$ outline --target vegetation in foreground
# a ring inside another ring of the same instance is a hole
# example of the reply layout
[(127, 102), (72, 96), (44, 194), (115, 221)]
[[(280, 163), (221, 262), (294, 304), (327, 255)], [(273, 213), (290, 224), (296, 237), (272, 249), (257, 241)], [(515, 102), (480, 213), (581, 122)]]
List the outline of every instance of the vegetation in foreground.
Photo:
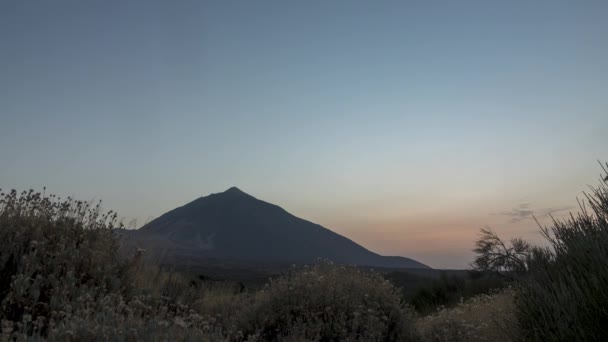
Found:
[(595, 341), (604, 340), (608, 334), (608, 240), (608, 185), (605, 179), (599, 188), (591, 188), (592, 194), (586, 196), (586, 201), (581, 203), (580, 212), (564, 220), (554, 220), (551, 229), (543, 228), (542, 232), (550, 243), (549, 248), (534, 247), (526, 260), (529, 271), (524, 280), (519, 283), (516, 298), (517, 316), (522, 337), (527, 340), (540, 341), (554, 340), (567, 341)]
[(399, 290), (379, 275), (362, 271), (354, 267), (322, 263), (291, 272), (270, 282), (260, 290), (252, 293), (242, 293), (234, 289), (196, 282), (182, 275), (141, 266), (141, 252), (128, 259), (118, 257), (118, 242), (114, 233), (115, 214), (101, 214), (99, 205), (93, 207), (83, 202), (46, 197), (32, 191), (19, 194), (12, 192), (0, 195), (0, 240), (2, 244), (0, 264), (0, 315), (3, 340), (21, 339), (80, 340), (201, 340), (218, 341), (325, 340), (407, 341), (416, 340), (413, 311), (402, 303)]
[[(502, 241), (495, 233), (488, 229), (482, 230), (482, 235), (476, 244), (477, 257), (473, 265), (479, 269), (513, 277), (515, 281), (515, 309), (518, 339), (524, 341), (604, 341), (608, 335), (608, 294), (605, 290), (608, 286), (608, 177), (604, 177), (598, 187), (590, 187), (590, 191), (580, 203), (580, 211), (564, 219), (553, 219), (551, 228), (541, 227), (541, 232), (548, 242), (546, 247), (533, 246), (520, 239), (514, 239), (509, 243)], [(608, 174), (608, 162), (602, 169)]]
[(438, 307), (435, 313), (417, 319), (417, 328), (424, 341), (434, 341), (438, 342), (449, 341), (489, 342), (496, 341), (511, 341), (516, 339), (516, 326), (514, 300), (515, 291), (511, 286), (493, 291), (489, 294), (480, 294), (460, 303), (452, 308)]
[[(94, 340), (299, 341), (546, 341), (598, 340), (607, 335), (608, 299), (605, 289), (608, 283), (608, 187), (605, 181), (588, 196), (579, 214), (564, 220), (554, 220), (552, 229), (542, 228), (550, 247), (534, 247), (521, 240), (505, 243), (488, 229), (477, 243), (475, 268), (484, 272), (492, 272), (513, 279), (512, 287), (464, 300), (451, 309), (441, 307), (426, 317), (417, 317), (415, 310), (404, 302), (401, 291), (379, 274), (348, 266), (333, 265), (327, 262), (293, 270), (269, 283), (258, 291), (242, 292), (230, 287), (196, 281), (184, 275), (143, 266), (140, 252), (129, 258), (119, 257), (117, 236), (113, 231), (116, 215), (101, 213), (100, 207), (69, 199), (65, 200), (32, 192), (0, 194), (0, 337), (3, 341), (44, 339), (66, 341)], [(446, 278), (427, 288), (426, 293), (431, 293), (455, 282)], [(418, 295), (438, 303), (433, 296)]]
[[(426, 279), (422, 281), (416, 286), (411, 286), (413, 291), (406, 291), (409, 289), (404, 289), (404, 298), (420, 315), (426, 315), (435, 312), (439, 307), (447, 308), (454, 307), (460, 304), (465, 300), (481, 295), (486, 295), (492, 293), (496, 290), (509, 286), (511, 283), (510, 279), (493, 274), (489, 272), (480, 272), (472, 270), (467, 272), (462, 272), (458, 274), (452, 274), (442, 271), (437, 279)], [(397, 281), (395, 284), (400, 285)], [(407, 286), (406, 283), (402, 288)]]

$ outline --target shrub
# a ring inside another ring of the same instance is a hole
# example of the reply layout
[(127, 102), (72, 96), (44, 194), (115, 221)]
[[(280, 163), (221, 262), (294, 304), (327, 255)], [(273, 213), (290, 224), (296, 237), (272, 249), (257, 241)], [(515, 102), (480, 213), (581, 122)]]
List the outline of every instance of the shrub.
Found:
[(93, 206), (81, 201), (67, 200), (30, 191), (18, 194), (15, 190), (0, 195), (0, 340), (39, 340), (43, 339), (64, 341), (99, 340), (167, 340), (222, 341), (233, 333), (220, 326), (215, 318), (202, 315), (192, 308), (200, 305), (201, 299), (215, 296), (213, 292), (192, 285), (189, 278), (180, 274), (163, 271), (155, 267), (142, 267), (140, 254), (130, 260), (118, 252), (118, 242), (114, 229), (116, 215), (111, 212), (103, 214), (100, 205)]
[(455, 307), (450, 309), (441, 307), (433, 314), (420, 318), (417, 322), (417, 326), (422, 336), (422, 341), (435, 342), (485, 342), (512, 341), (516, 338), (515, 333), (515, 311), (513, 299), (514, 293), (513, 288), (507, 287), (500, 290), (494, 291), (490, 294), (482, 294), (461, 302)]
[(608, 187), (605, 179), (598, 188), (591, 188), (591, 195), (586, 195), (586, 202), (581, 203), (581, 212), (564, 220), (554, 219), (552, 229), (542, 228), (543, 233), (550, 243), (549, 248), (536, 248), (531, 257), (529, 275), (520, 284), (516, 298), (518, 318), (523, 339), (531, 341), (599, 341), (608, 336), (608, 244)]
[(503, 242), (494, 231), (489, 228), (482, 228), (480, 237), (476, 242), (474, 251), (477, 255), (471, 266), (476, 270), (484, 272), (492, 272), (504, 276), (516, 276), (526, 272), (528, 269), (528, 260), (531, 254), (532, 246), (527, 242), (519, 238), (511, 239), (510, 244)]
[(366, 273), (354, 267), (346, 266), (337, 266), (326, 262), (294, 271), (273, 281), (256, 294), (255, 301), (244, 313), (240, 324), (246, 336), (266, 341), (281, 340), (347, 341), (404, 341), (415, 340), (415, 332), (411, 310), (401, 303), (399, 291), (380, 275), (372, 272)]
[(117, 245), (111, 229), (116, 217), (112, 212), (101, 214), (100, 205), (92, 206), (87, 203), (70, 199), (62, 200), (54, 196), (47, 197), (33, 191), (18, 193), (14, 190), (9, 193), (0, 193), (0, 318), (5, 326), (16, 325), (13, 329), (18, 329), (30, 334), (45, 334), (50, 323), (60, 320), (74, 312), (95, 310), (95, 304), (98, 299), (110, 293), (120, 293), (125, 290), (124, 274), (128, 265), (118, 258), (116, 253)]

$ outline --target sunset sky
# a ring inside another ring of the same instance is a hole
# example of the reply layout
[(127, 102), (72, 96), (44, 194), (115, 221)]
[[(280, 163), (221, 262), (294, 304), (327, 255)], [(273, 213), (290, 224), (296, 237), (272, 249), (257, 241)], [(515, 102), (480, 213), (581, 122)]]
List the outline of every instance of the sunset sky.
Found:
[(295, 215), (319, 223), (379, 253), (411, 257), (436, 268), (464, 268), (472, 259), (472, 246), (479, 228), (488, 225), (505, 237), (519, 236), (540, 242), (533, 214), (546, 223), (548, 213), (559, 216), (571, 211), (587, 185), (596, 185), (602, 171), (596, 160), (608, 160), (608, 1), (122, 1), (4, 1), (0, 3), (0, 189), (37, 189), (84, 199), (103, 199), (105, 209), (116, 209), (127, 222), (136, 217), (139, 225), (193, 199), (236, 186), (255, 197), (279, 205)]

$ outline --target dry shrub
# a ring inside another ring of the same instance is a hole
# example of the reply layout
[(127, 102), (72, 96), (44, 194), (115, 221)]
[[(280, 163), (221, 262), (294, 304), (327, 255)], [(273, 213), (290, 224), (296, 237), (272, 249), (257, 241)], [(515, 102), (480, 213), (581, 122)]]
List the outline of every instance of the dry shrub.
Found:
[(514, 290), (509, 287), (496, 292), (490, 295), (479, 295), (461, 303), (453, 309), (441, 308), (434, 314), (420, 318), (417, 322), (417, 326), (425, 341), (436, 342), (450, 342), (513, 341), (516, 337), (514, 335), (515, 319)]
[(399, 291), (389, 282), (376, 273), (364, 272), (354, 267), (334, 265), (326, 261), (313, 266), (293, 271), (286, 275), (270, 282), (267, 286), (256, 294), (254, 303), (246, 309), (241, 319), (242, 330), (248, 338), (266, 341), (283, 340), (345, 341), (405, 341), (416, 340), (415, 330), (411, 310), (402, 304)]
[(20, 193), (0, 193), (0, 300), (1, 340), (44, 339), (66, 341), (105, 340), (177, 340), (218, 341), (224, 336), (213, 320), (201, 316), (187, 305), (200, 295), (182, 275), (142, 266), (137, 258), (129, 260), (119, 256), (117, 238), (113, 231), (116, 215), (111, 212), (102, 214), (100, 205), (92, 206), (82, 201), (66, 200), (29, 191)]
[(121, 293), (125, 291), (124, 274), (128, 265), (115, 254), (117, 246), (111, 229), (116, 217), (112, 212), (101, 214), (100, 205), (92, 206), (87, 203), (70, 199), (62, 200), (53, 196), (46, 197), (33, 191), (18, 193), (14, 190), (9, 193), (0, 193), (0, 318), (3, 322), (3, 335), (9, 330), (42, 335), (46, 334), (49, 326), (77, 312), (88, 312), (98, 309), (97, 300), (111, 293)]

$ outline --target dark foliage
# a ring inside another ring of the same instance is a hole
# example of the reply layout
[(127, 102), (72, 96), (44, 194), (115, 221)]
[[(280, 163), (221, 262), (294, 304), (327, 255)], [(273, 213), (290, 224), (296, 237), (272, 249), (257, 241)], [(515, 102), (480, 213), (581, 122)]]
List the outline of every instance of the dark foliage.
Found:
[(462, 301), (477, 295), (490, 293), (491, 291), (505, 286), (508, 281), (507, 279), (488, 272), (469, 271), (468, 273), (457, 275), (449, 275), (445, 272), (437, 279), (428, 280), (424, 283), (417, 286), (415, 292), (411, 296), (406, 298), (419, 314), (427, 314), (436, 311), (436, 309), (442, 306), (447, 307), (453, 306)]
[(528, 270), (528, 261), (532, 248), (532, 246), (524, 240), (517, 238), (512, 239), (509, 244), (502, 241), (495, 232), (488, 228), (482, 228), (480, 238), (476, 241), (474, 251), (477, 255), (472, 265), (474, 269), (484, 272), (491, 272), (505, 276), (515, 276), (524, 273)]
[(551, 229), (543, 228), (542, 232), (550, 243), (548, 248), (534, 248), (530, 263), (530, 271), (528, 277), (520, 283), (516, 297), (517, 313), (523, 341), (602, 341), (608, 336), (608, 273), (608, 186), (605, 179), (598, 188), (591, 188), (591, 194), (585, 194), (585, 201), (580, 202), (580, 212), (563, 220), (554, 219)]

